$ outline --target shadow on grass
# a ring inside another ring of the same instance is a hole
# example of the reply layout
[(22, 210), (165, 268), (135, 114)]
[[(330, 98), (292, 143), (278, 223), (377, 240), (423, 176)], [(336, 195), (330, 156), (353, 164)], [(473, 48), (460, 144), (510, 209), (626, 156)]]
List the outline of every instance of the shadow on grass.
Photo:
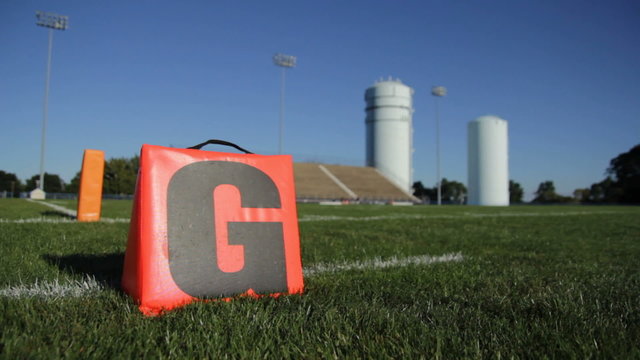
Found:
[(46, 254), (42, 256), (47, 262), (59, 268), (63, 271), (73, 274), (80, 274), (90, 276), (94, 278), (103, 285), (118, 290), (122, 289), (120, 285), (124, 260), (124, 253), (111, 253), (98, 255), (84, 254), (60, 255), (50, 255)]
[(71, 215), (60, 211), (50, 210), (46, 211), (43, 211), (39, 214), (44, 217), (58, 217), (71, 220), (75, 220), (76, 216)]

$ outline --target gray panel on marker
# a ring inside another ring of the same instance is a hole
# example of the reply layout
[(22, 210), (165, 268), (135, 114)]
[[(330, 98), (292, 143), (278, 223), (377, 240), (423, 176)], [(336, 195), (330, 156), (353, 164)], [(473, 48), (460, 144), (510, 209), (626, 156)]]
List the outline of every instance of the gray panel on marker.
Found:
[(169, 183), (167, 198), (167, 218), (170, 270), (173, 278), (180, 289), (192, 296), (202, 298), (236, 295), (252, 288), (255, 292), (282, 292), (287, 290), (283, 231), (281, 222), (231, 222), (227, 224), (230, 244), (244, 245), (245, 265), (239, 272), (227, 273), (220, 270), (217, 264), (213, 196), (213, 192), (216, 187), (223, 184), (235, 185), (241, 193), (241, 206), (251, 208), (281, 208), (279, 193), (271, 178), (257, 168), (242, 163), (219, 161), (202, 161), (185, 166), (175, 173)]

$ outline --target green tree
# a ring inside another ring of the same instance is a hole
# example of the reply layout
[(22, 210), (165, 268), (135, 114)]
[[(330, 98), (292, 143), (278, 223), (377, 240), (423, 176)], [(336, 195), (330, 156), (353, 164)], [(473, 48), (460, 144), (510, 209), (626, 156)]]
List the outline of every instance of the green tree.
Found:
[(523, 199), (524, 191), (520, 184), (512, 180), (509, 180), (509, 198), (510, 204), (515, 204), (524, 202), (523, 201)]
[(569, 197), (562, 196), (556, 193), (555, 186), (553, 181), (548, 180), (539, 184), (537, 191), (535, 193), (535, 197), (532, 202), (537, 203), (564, 203), (569, 202), (573, 199)]
[(601, 182), (592, 184), (589, 189), (589, 193), (588, 202), (595, 203), (613, 203), (620, 202), (621, 198), (623, 194), (623, 189), (618, 186), (618, 184), (610, 177), (608, 177)]
[(462, 204), (466, 201), (467, 189), (465, 185), (459, 182), (455, 181), (450, 181), (443, 177), (441, 184), (441, 197), (443, 203), (449, 203)]
[[(465, 185), (456, 181), (450, 181), (443, 177), (441, 185), (441, 199), (443, 203), (457, 204), (461, 204), (465, 203), (467, 194), (467, 189)], [(432, 188), (427, 188), (419, 181), (414, 183), (413, 186), (414, 191), (413, 195), (428, 203), (437, 201), (437, 185)]]
[[(59, 175), (55, 174), (51, 174), (44, 172), (44, 188), (45, 192), (54, 193), (60, 193), (65, 191), (66, 185), (64, 181)], [(40, 179), (40, 175), (36, 174), (27, 180), (26, 185), (26, 190), (29, 191), (33, 190), (37, 187), (37, 183)]]
[(612, 189), (613, 195), (618, 195), (617, 199), (606, 199), (612, 201), (626, 203), (640, 203), (640, 143), (624, 153), (621, 153), (610, 161), (610, 165), (606, 172), (614, 181), (613, 187), (618, 189)]
[(579, 189), (575, 189), (573, 193), (574, 200), (581, 203), (585, 203), (589, 202), (589, 199), (591, 195), (591, 192), (589, 188), (581, 188)]
[(437, 195), (436, 194), (436, 190), (432, 188), (425, 188), (421, 181), (416, 181), (418, 182), (414, 182), (413, 187), (414, 190), (413, 195), (422, 200), (423, 202), (428, 203), (433, 199), (435, 199)]
[(105, 164), (104, 185), (104, 194), (133, 194), (135, 190), (135, 186), (139, 167), (139, 156), (135, 156), (132, 158), (114, 158), (107, 160)]
[(0, 170), (0, 192), (6, 191), (12, 194), (12, 196), (17, 197), (24, 186), (14, 173), (8, 173), (4, 171)]
[(557, 195), (555, 191), (555, 186), (553, 181), (545, 181), (540, 183), (537, 190), (534, 194), (535, 196), (532, 202), (539, 203), (548, 203), (553, 201)]
[(76, 175), (72, 179), (66, 188), (67, 192), (72, 193), (76, 193), (76, 195), (79, 191), (80, 179), (81, 173), (80, 171), (76, 173)]

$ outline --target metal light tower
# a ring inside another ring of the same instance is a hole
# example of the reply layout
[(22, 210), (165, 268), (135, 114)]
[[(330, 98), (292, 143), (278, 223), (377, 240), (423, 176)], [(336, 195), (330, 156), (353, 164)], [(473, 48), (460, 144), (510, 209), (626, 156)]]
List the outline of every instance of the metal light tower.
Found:
[(279, 53), (273, 56), (273, 61), (276, 66), (282, 67), (281, 78), (281, 85), (280, 108), (279, 131), (279, 147), (278, 153), (281, 154), (283, 153), (283, 139), (284, 117), (284, 105), (285, 83), (285, 72), (286, 68), (291, 68), (295, 67), (296, 63), (296, 57)]
[(436, 146), (437, 168), (437, 204), (441, 205), (441, 172), (440, 149), (440, 123), (438, 103), (438, 98), (447, 95), (447, 89), (442, 86), (436, 86), (432, 88), (432, 94), (435, 98), (436, 127)]
[(46, 131), (48, 112), (48, 100), (51, 68), (53, 37), (53, 30), (66, 30), (68, 26), (68, 16), (61, 15), (40, 11), (36, 11), (36, 16), (37, 20), (36, 25), (44, 27), (49, 29), (48, 48), (48, 55), (46, 76), (45, 85), (45, 92), (43, 108), (42, 135), (41, 143), (40, 166), (40, 176), (39, 189), (44, 192), (44, 159), (45, 149)]

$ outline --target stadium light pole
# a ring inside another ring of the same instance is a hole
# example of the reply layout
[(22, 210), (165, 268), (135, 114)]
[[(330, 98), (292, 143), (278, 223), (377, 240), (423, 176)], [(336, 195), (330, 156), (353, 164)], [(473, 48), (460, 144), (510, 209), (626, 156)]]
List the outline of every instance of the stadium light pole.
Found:
[(68, 26), (68, 16), (52, 13), (40, 11), (36, 11), (36, 25), (48, 28), (49, 35), (48, 38), (48, 55), (45, 85), (45, 91), (43, 107), (42, 133), (41, 142), (40, 165), (40, 179), (38, 188), (44, 192), (44, 156), (45, 152), (46, 130), (48, 114), (48, 103), (50, 79), (53, 41), (53, 30), (66, 30)]
[(281, 75), (281, 83), (280, 106), (279, 131), (279, 137), (278, 154), (283, 154), (283, 142), (284, 120), (284, 108), (285, 86), (285, 71), (287, 68), (291, 68), (295, 67), (296, 63), (296, 57), (279, 53), (273, 56), (273, 61), (275, 65), (282, 68)]
[(437, 169), (436, 173), (437, 177), (437, 204), (440, 205), (442, 204), (441, 197), (441, 167), (440, 144), (440, 126), (439, 105), (438, 98), (443, 97), (447, 94), (447, 89), (442, 86), (436, 86), (432, 88), (432, 94), (435, 98), (436, 131), (436, 153)]

